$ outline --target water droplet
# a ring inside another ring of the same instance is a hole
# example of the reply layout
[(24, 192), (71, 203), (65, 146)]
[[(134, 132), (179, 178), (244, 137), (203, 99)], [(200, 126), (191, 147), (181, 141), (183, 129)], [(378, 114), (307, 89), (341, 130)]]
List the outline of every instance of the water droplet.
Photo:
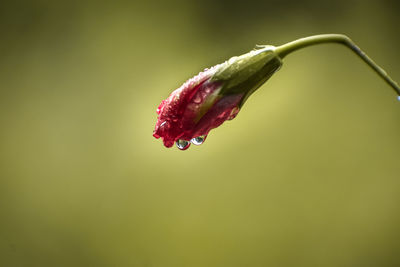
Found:
[(195, 145), (201, 145), (205, 140), (206, 136), (199, 136), (191, 139), (191, 143), (193, 143)]
[(398, 96), (398, 100), (400, 101), (400, 96)]
[(197, 94), (196, 95), (193, 100), (194, 103), (199, 104), (202, 102), (202, 99), (200, 94), (199, 93)]
[(157, 114), (159, 115), (161, 113), (162, 109), (164, 106), (166, 101), (164, 100), (162, 100), (162, 101), (158, 107), (156, 111)]
[(176, 142), (176, 146), (181, 150), (187, 150), (185, 149), (189, 148), (190, 144), (190, 142), (185, 140), (178, 139)]
[(231, 120), (235, 118), (239, 112), (240, 111), (239, 107), (234, 107), (231, 111), (231, 112), (228, 118), (227, 119), (227, 120)]

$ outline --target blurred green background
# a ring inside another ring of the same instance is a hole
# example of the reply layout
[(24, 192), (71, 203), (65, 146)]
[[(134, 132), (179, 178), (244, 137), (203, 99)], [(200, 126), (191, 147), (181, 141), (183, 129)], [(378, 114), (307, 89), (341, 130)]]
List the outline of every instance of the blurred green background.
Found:
[(287, 57), (282, 68), (247, 101), (237, 118), (212, 131), (204, 145), (182, 152), (175, 148), (167, 149), (152, 136), (158, 104), (186, 80), (203, 69), (250, 50), (257, 44), (278, 45), (305, 36), (322, 33), (343, 33), (349, 36), (396, 80), (400, 80), (399, 2), (386, 0), (296, 1), (142, 1), (1, 1), (0, 13), (0, 266), (123, 266), (166, 267), (189, 266), (400, 266), (400, 141), (400, 105), (392, 89), (346, 48), (336, 45), (326, 45), (305, 49)]

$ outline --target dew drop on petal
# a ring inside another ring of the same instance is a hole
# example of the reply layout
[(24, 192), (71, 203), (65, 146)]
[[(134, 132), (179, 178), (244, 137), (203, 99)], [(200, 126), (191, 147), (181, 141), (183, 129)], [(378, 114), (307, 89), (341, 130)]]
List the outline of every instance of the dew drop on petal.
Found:
[(189, 148), (190, 144), (190, 142), (185, 140), (178, 139), (176, 142), (176, 146), (181, 150), (187, 150), (185, 149)]
[(193, 102), (197, 104), (200, 104), (202, 101), (201, 95), (199, 94), (197, 94), (194, 98)]
[(200, 145), (204, 142), (205, 138), (205, 136), (199, 136), (191, 139), (191, 143), (195, 145)]
[(239, 107), (236, 107), (232, 109), (230, 114), (228, 118), (227, 119), (227, 120), (231, 120), (235, 118), (239, 112), (240, 111)]

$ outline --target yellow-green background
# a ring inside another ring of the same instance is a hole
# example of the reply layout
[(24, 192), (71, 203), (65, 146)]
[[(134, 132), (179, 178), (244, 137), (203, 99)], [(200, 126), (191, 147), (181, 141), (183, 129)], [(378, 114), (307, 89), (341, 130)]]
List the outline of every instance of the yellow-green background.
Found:
[(186, 80), (203, 69), (250, 50), (257, 44), (281, 44), (297, 38), (320, 33), (343, 33), (349, 36), (396, 79), (400, 81), (399, 22), (400, 6), (396, 0), (276, 1), (45, 1), (2, 1), (0, 8), (0, 266), (140, 266), (147, 267), (238, 266), (400, 266), (400, 105), (392, 89), (346, 48), (334, 44), (305, 49), (287, 57), (282, 68), (247, 101), (237, 118), (212, 131), (204, 145), (182, 152), (175, 148), (167, 149), (152, 136), (158, 104)]

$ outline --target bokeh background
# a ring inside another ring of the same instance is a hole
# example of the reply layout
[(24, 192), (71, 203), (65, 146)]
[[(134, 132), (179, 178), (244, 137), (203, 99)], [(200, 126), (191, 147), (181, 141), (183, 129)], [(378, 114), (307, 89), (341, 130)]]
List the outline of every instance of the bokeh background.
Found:
[(400, 266), (400, 141), (400, 106), (393, 91), (351, 51), (338, 45), (326, 45), (305, 49), (287, 57), (282, 68), (247, 101), (237, 118), (212, 131), (204, 145), (182, 152), (175, 148), (167, 149), (152, 136), (158, 104), (186, 80), (203, 69), (250, 50), (257, 44), (278, 45), (305, 36), (322, 33), (343, 33), (348, 35), (396, 80), (400, 80), (399, 2), (386, 0), (294, 1), (289, 0), (241, 1), (206, 0), (200, 1), (1, 1), (0, 9), (0, 266), (128, 266), (161, 267), (194, 266)]

